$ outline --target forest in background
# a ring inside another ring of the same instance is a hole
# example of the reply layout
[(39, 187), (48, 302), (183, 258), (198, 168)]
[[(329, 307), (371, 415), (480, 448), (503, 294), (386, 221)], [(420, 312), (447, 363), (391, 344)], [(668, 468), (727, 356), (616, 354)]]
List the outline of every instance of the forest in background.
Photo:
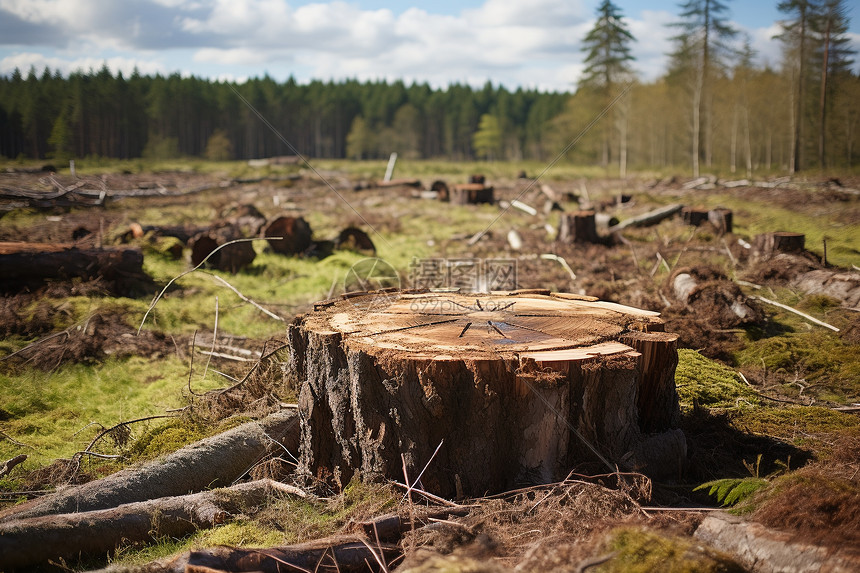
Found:
[(727, 23), (727, 4), (714, 0), (681, 2), (674, 47), (666, 74), (651, 83), (639, 81), (631, 70), (630, 36), (618, 7), (606, 0), (599, 6), (595, 26), (584, 40), (586, 69), (574, 93), (548, 93), (521, 88), (514, 90), (488, 82), (481, 88), (456, 83), (443, 89), (397, 81), (279, 82), (267, 76), (235, 84), (193, 77), (112, 73), (108, 68), (64, 75), (50, 69), (0, 76), (0, 157), (64, 160), (72, 158), (145, 158), (204, 157), (215, 161), (299, 154), (312, 158), (379, 159), (394, 151), (407, 158), (425, 158), (551, 161), (561, 152), (574, 163), (603, 165), (624, 176), (628, 168), (704, 169), (717, 168), (743, 173), (855, 167), (860, 153), (860, 78), (853, 69), (852, 51), (847, 46), (847, 11), (842, 0), (792, 0), (781, 2), (783, 59), (779, 68), (757, 67), (750, 47)]

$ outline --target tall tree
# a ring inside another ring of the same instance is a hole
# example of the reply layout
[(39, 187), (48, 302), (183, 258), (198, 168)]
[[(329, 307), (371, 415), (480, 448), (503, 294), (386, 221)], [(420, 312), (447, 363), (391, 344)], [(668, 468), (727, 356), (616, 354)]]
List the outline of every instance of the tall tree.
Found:
[(848, 71), (853, 62), (850, 57), (855, 52), (850, 47), (847, 35), (849, 20), (846, 7), (843, 0), (826, 0), (821, 4), (819, 13), (814, 21), (814, 27), (820, 38), (820, 54), (821, 62), (819, 108), (818, 112), (819, 126), (819, 140), (818, 151), (820, 168), (826, 168), (827, 112), (830, 97), (829, 90), (830, 78), (836, 73)]
[[(583, 41), (583, 49), (587, 54), (584, 62), (586, 66), (578, 85), (579, 89), (592, 89), (600, 95), (605, 108), (617, 96), (623, 82), (631, 81), (633, 74), (629, 63), (634, 60), (630, 46), (634, 39), (623, 19), (620, 9), (609, 0), (603, 0), (597, 9), (597, 17), (596, 22)], [(605, 124), (602, 157), (602, 164), (608, 167), (611, 160), (612, 125), (619, 131), (619, 169), (622, 177), (626, 175), (627, 147), (627, 107), (623, 101), (618, 114), (614, 108), (610, 110)]]
[(674, 69), (682, 72), (689, 78), (692, 89), (691, 98), (692, 119), (691, 123), (693, 167), (694, 175), (698, 176), (700, 160), (704, 160), (706, 165), (711, 166), (713, 158), (713, 106), (712, 81), (715, 72), (724, 68), (732, 51), (729, 42), (738, 33), (727, 22), (728, 3), (719, 0), (686, 0), (680, 3), (680, 20), (671, 25), (681, 32), (672, 38), (676, 48), (670, 55)]
[(793, 146), (791, 162), (789, 169), (792, 173), (802, 169), (804, 156), (803, 149), (805, 96), (806, 92), (805, 88), (808, 78), (810, 37), (812, 33), (811, 23), (815, 16), (816, 3), (810, 0), (783, 0), (778, 5), (779, 11), (789, 16), (790, 20), (780, 22), (782, 33), (777, 36), (784, 43), (786, 60), (790, 69), (794, 85), (793, 118)]

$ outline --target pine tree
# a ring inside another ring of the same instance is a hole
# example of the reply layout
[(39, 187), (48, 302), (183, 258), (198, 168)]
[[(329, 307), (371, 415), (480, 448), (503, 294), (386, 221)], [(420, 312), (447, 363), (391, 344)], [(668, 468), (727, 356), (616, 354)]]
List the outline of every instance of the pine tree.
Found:
[(489, 114), (485, 114), (481, 116), (478, 129), (473, 136), (473, 148), (477, 156), (491, 161), (495, 159), (501, 154), (502, 148), (502, 134), (498, 119), (494, 116)]
[(777, 37), (784, 42), (787, 63), (790, 68), (794, 86), (793, 117), (793, 149), (789, 171), (796, 172), (803, 168), (804, 115), (806, 92), (808, 77), (811, 34), (812, 36), (811, 23), (815, 16), (815, 3), (810, 0), (783, 0), (778, 5), (778, 10), (794, 18), (780, 23), (783, 31)]
[(670, 54), (672, 61), (671, 65), (676, 72), (682, 72), (691, 88), (692, 120), (691, 124), (693, 168), (694, 176), (698, 176), (700, 160), (704, 159), (706, 165), (711, 166), (713, 157), (712, 148), (713, 120), (712, 105), (713, 98), (712, 87), (714, 73), (725, 67), (727, 58), (732, 52), (729, 42), (737, 33), (727, 22), (727, 3), (720, 0), (686, 0), (680, 4), (680, 20), (671, 26), (681, 29), (681, 33), (672, 38), (676, 46), (675, 51)]
[(852, 63), (851, 56), (854, 52), (849, 46), (849, 40), (847, 36), (849, 21), (843, 0), (825, 0), (819, 8), (819, 12), (813, 21), (813, 27), (819, 36), (821, 67), (820, 78), (819, 117), (819, 164), (822, 169), (827, 167), (826, 145), (827, 141), (827, 112), (829, 100), (831, 99), (830, 78), (837, 74), (849, 71)]
[[(603, 0), (597, 10), (597, 20), (583, 41), (583, 51), (588, 52), (584, 62), (586, 66), (578, 85), (579, 89), (587, 89), (595, 91), (602, 99), (604, 108), (617, 96), (622, 82), (630, 81), (632, 74), (630, 63), (633, 59), (630, 44), (635, 40), (628, 28), (618, 7), (609, 0)], [(607, 168), (611, 160), (611, 129), (614, 123), (619, 132), (619, 164), (621, 176), (626, 174), (627, 108), (626, 101), (621, 103), (620, 114), (612, 108), (605, 124), (602, 156), (602, 162)]]

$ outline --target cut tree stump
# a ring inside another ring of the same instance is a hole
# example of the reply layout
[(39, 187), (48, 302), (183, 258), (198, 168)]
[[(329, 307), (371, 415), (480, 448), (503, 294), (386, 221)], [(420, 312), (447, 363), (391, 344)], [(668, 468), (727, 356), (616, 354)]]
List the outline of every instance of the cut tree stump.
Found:
[(111, 291), (128, 295), (128, 288), (138, 283), (151, 282), (143, 270), (143, 252), (138, 248), (125, 247), (79, 248), (74, 244), (52, 243), (0, 242), (0, 275), (2, 279), (0, 292), (16, 292), (28, 288), (37, 288), (52, 281), (80, 278), (86, 280), (101, 278), (111, 285)]
[(757, 260), (767, 260), (778, 254), (785, 253), (802, 253), (805, 248), (805, 234), (779, 231), (757, 235), (753, 241), (753, 258)]
[(284, 216), (279, 216), (263, 227), (262, 237), (280, 237), (280, 239), (269, 239), (268, 243), (275, 252), (290, 256), (302, 254), (312, 246), (312, 233), (310, 225), (302, 217)]
[(484, 183), (469, 183), (465, 184), (458, 184), (451, 187), (449, 191), (450, 197), (450, 202), (458, 205), (488, 203), (494, 203), (494, 187), (485, 187)]
[(716, 208), (709, 211), (707, 216), (710, 223), (721, 235), (733, 232), (733, 214), (732, 210), (725, 208)]
[(599, 239), (596, 228), (596, 224), (595, 211), (580, 211), (568, 214), (562, 214), (560, 218), (559, 241), (569, 243), (597, 243)]
[(188, 244), (191, 251), (191, 263), (195, 268), (205, 260), (209, 266), (227, 272), (236, 273), (250, 265), (256, 257), (256, 253), (250, 241), (237, 242), (223, 247), (213, 254), (216, 249), (234, 240), (243, 238), (240, 229), (232, 225), (227, 225), (212, 229), (199, 234), (192, 238)]
[(708, 220), (708, 209), (699, 207), (692, 207), (688, 206), (683, 208), (681, 212), (683, 221), (687, 224), (693, 226), (699, 226)]
[[(318, 302), (314, 312), (298, 317), (289, 328), (291, 354), (288, 369), (298, 384), (301, 431), (299, 472), (309, 477), (333, 478), (345, 484), (358, 472), (365, 480), (384, 477), (412, 482), (421, 474), (422, 488), (445, 497), (482, 495), (529, 483), (547, 483), (564, 477), (575, 463), (598, 460), (607, 465), (635, 469), (649, 466), (640, 420), (660, 430), (670, 427), (678, 408), (674, 394), (675, 336), (664, 334), (658, 314), (578, 295), (534, 290), (500, 294), (466, 294), (402, 291), (351, 294), (343, 299)], [(658, 398), (642, 414), (637, 401), (641, 391)], [(673, 434), (679, 464), (684, 442)]]

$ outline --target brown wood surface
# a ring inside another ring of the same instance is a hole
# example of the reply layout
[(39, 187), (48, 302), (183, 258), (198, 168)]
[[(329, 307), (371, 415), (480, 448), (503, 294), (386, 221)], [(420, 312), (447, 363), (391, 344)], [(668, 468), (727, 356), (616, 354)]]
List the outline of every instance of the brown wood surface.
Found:
[[(572, 465), (587, 460), (633, 467), (641, 464), (631, 457), (642, 436), (638, 398), (641, 382), (672, 387), (651, 392), (657, 394), (674, 392), (674, 337), (664, 333), (657, 313), (576, 295), (535, 291), (491, 294), (398, 292), (353, 294), (349, 298), (317, 304), (316, 311), (298, 318), (290, 328), (291, 354), (289, 368), (298, 385), (302, 429), (300, 471), (323, 478), (335, 471), (343, 481), (358, 472), (364, 477), (382, 476), (403, 480), (415, 478), (433, 456), (421, 479), (426, 489), (444, 496), (477, 495), (525, 483), (539, 483), (561, 478)], [(635, 342), (662, 359), (646, 361), (625, 336), (636, 331)], [(674, 412), (654, 412), (648, 416), (671, 420)], [(660, 407), (677, 409), (677, 401), (662, 400)]]

